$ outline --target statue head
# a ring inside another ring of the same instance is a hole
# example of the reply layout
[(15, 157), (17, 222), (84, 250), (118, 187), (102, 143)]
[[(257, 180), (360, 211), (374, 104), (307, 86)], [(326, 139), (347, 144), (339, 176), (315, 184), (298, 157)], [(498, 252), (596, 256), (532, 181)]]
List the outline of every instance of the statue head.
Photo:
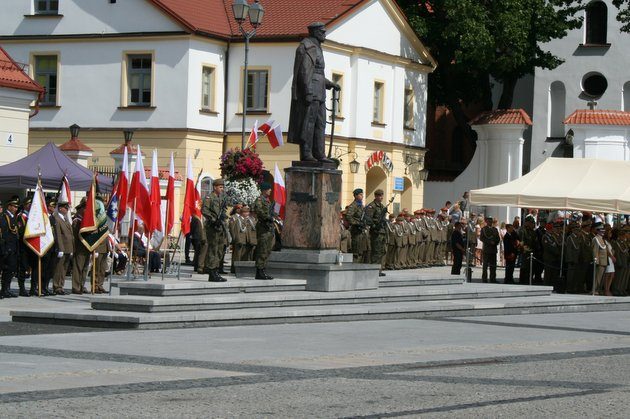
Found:
[(324, 23), (320, 22), (315, 22), (308, 25), (309, 36), (310, 36), (316, 39), (320, 42), (324, 42), (326, 34), (325, 26)]

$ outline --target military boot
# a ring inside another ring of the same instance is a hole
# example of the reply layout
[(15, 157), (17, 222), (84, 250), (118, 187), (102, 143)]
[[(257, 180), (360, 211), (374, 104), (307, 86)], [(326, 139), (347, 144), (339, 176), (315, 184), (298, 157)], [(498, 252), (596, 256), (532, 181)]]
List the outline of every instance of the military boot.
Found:
[(259, 279), (262, 280), (267, 279), (265, 274), (264, 273), (263, 269), (256, 268), (256, 269), (255, 279)]
[(24, 297), (29, 297), (29, 294), (25, 286), (25, 280), (23, 279), (18, 281), (19, 287), (19, 296)]
[(263, 267), (262, 272), (262, 273), (264, 277), (264, 279), (269, 280), (273, 279), (273, 277), (267, 274), (265, 269)]
[(209, 276), (208, 281), (211, 282), (221, 282), (221, 280), (216, 270), (213, 269), (209, 271)]

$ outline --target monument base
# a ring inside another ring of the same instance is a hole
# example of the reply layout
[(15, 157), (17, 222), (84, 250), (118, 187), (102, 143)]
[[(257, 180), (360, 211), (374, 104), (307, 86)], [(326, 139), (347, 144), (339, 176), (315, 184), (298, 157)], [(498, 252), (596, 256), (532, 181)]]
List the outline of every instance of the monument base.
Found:
[[(379, 280), (379, 265), (373, 264), (362, 264), (349, 262), (345, 260), (352, 260), (352, 254), (342, 254), (341, 263), (338, 262), (339, 252), (328, 250), (310, 250), (284, 249), (280, 252), (272, 252), (265, 271), (274, 278), (285, 279), (306, 279), (306, 290), (327, 292), (377, 289)], [(234, 263), (237, 278), (253, 278), (255, 274), (255, 262), (251, 261)]]

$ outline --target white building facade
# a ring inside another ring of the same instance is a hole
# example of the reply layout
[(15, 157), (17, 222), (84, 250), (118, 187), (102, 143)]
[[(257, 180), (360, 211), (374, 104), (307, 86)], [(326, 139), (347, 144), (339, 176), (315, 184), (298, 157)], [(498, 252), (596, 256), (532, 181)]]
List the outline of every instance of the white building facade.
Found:
[[(221, 2), (207, 1), (202, 7), (172, 0), (145, 0), (110, 2), (98, 0), (59, 0), (57, 10), (41, 12), (36, 1), (6, 0), (5, 11), (0, 16), (0, 44), (19, 60), (30, 64), (30, 74), (48, 88), (39, 113), (32, 121), (31, 148), (36, 149), (52, 139), (59, 145), (68, 139), (67, 127), (75, 123), (81, 126), (81, 140), (94, 150), (93, 165), (114, 165), (108, 153), (123, 141), (122, 129), (136, 129), (133, 139), (145, 151), (158, 147), (161, 166), (166, 166), (173, 151), (177, 168), (183, 174), (186, 157), (192, 154), (196, 172), (203, 168), (203, 178), (210, 179), (220, 176), (218, 162), (221, 152), (241, 144), (244, 43)], [(290, 7), (278, 0), (261, 1), (265, 9), (265, 17), (250, 45), (247, 130), (257, 121), (275, 120), (286, 131), (288, 125), (294, 52), (309, 22), (321, 19), (326, 25), (328, 34), (324, 49), (327, 77), (342, 85), (340, 104), (335, 123), (335, 155), (341, 156), (344, 173), (343, 199), (349, 202), (353, 188), (362, 187), (370, 192), (379, 187), (393, 194), (395, 178), (403, 178), (400, 205), (422, 206), (422, 182), (415, 176), (404, 174), (405, 161), (418, 160), (424, 155), (427, 75), (436, 65), (413, 32), (395, 3), (391, 0), (349, 1), (326, 13), (310, 11), (306, 2), (297, 1)], [(274, 163), (282, 169), (297, 159), (297, 146), (289, 144), (274, 150), (261, 142), (258, 149), (267, 169), (273, 172)], [(393, 172), (377, 165), (372, 173), (350, 174), (348, 164), (353, 158), (364, 164), (375, 151), (387, 152), (394, 163)], [(294, 15), (305, 23), (298, 28), (287, 20)]]

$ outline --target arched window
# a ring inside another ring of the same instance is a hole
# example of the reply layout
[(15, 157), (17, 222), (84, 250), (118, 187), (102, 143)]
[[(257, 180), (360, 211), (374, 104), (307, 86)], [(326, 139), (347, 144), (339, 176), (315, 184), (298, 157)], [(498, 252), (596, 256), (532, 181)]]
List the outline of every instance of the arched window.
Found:
[(566, 116), (566, 92), (564, 84), (559, 81), (555, 81), (550, 85), (549, 102), (549, 115), (548, 128), (549, 126), (548, 135), (550, 137), (564, 137), (565, 135), (564, 120)]
[(588, 44), (602, 45), (607, 43), (607, 5), (602, 1), (592, 1), (586, 8), (586, 38), (585, 43)]
[(622, 110), (627, 111), (625, 112), (630, 112), (630, 81), (629, 81), (624, 84), (623, 88), (622, 97)]

